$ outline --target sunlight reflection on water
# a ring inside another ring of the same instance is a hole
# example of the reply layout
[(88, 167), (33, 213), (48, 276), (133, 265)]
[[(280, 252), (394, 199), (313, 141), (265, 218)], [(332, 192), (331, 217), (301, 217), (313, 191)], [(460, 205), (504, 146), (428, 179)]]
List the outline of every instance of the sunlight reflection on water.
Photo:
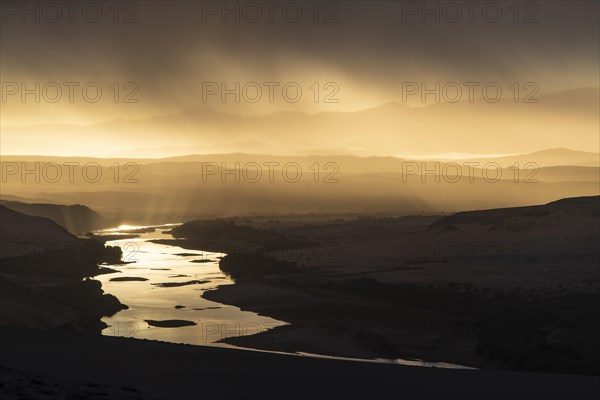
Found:
[[(172, 239), (171, 235), (162, 233), (161, 226), (153, 232), (140, 233), (138, 238), (107, 241), (106, 245), (120, 246), (123, 251), (123, 259), (132, 263), (121, 265), (108, 265), (120, 273), (107, 274), (96, 277), (101, 282), (104, 291), (115, 296), (130, 309), (121, 311), (111, 317), (106, 317), (102, 319), (108, 326), (102, 333), (106, 335), (124, 336), (198, 345), (206, 345), (230, 347), (216, 342), (227, 337), (248, 335), (276, 327), (287, 323), (246, 311), (242, 311), (237, 307), (218, 303), (204, 299), (201, 295), (205, 291), (234, 282), (221, 272), (218, 265), (218, 258), (226, 254), (186, 249), (176, 246), (152, 243), (152, 239)], [(146, 320), (162, 321), (167, 320), (181, 320), (193, 322), (197, 325), (170, 328), (150, 326)], [(106, 234), (125, 233), (149, 227), (125, 226), (99, 232)], [(126, 277), (148, 279), (143, 281), (111, 281), (111, 279)], [(164, 284), (191, 283), (186, 285), (163, 287), (158, 285)], [(197, 264), (196, 260), (206, 261)]]
[[(171, 235), (163, 233), (163, 229), (168, 229), (179, 224), (168, 224), (155, 227), (154, 231), (148, 232), (152, 227), (127, 225), (96, 232), (100, 235), (130, 234), (135, 232), (140, 237), (107, 241), (106, 245), (119, 246), (123, 251), (123, 260), (131, 263), (107, 266), (120, 272), (97, 276), (105, 293), (113, 294), (130, 308), (101, 319), (109, 326), (103, 330), (102, 335), (130, 337), (196, 345), (237, 348), (217, 341), (229, 337), (252, 335), (288, 323), (242, 310), (237, 307), (214, 302), (203, 298), (201, 293), (234, 282), (219, 269), (219, 258), (226, 254), (186, 249), (180, 247), (149, 242), (155, 239), (173, 239)], [(253, 350), (264, 352), (342, 360), (396, 364), (427, 367), (471, 369), (469, 367), (448, 363), (401, 359), (362, 359), (328, 356), (306, 353), (287, 353), (276, 351)], [(167, 320), (192, 321), (195, 325), (170, 328), (150, 326), (146, 320), (162, 321)], [(111, 279), (124, 277), (147, 279), (142, 281), (111, 281)], [(187, 282), (191, 284), (179, 286), (162, 287), (156, 284)]]

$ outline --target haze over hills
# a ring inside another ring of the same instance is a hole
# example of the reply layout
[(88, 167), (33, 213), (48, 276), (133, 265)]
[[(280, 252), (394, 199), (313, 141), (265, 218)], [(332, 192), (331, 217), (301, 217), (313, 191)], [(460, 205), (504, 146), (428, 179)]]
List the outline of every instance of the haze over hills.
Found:
[[(442, 102), (420, 107), (412, 107), (398, 103), (385, 104), (379, 107), (353, 112), (321, 112), (313, 115), (300, 112), (279, 112), (255, 116), (242, 116), (213, 110), (205, 106), (183, 112), (140, 120), (115, 120), (92, 125), (3, 126), (2, 147), (11, 149), (12, 153), (40, 152), (53, 146), (47, 138), (60, 137), (64, 145), (60, 151), (64, 155), (101, 154), (106, 157), (116, 155), (110, 143), (119, 143), (119, 153), (129, 156), (167, 155), (171, 150), (176, 155), (195, 153), (219, 153), (236, 152), (298, 155), (315, 154), (339, 154), (396, 156), (400, 154), (439, 154), (456, 152), (478, 154), (510, 154), (537, 151), (541, 147), (569, 147), (580, 152), (599, 148), (597, 111), (599, 106), (600, 88), (582, 88), (538, 97), (538, 103), (524, 103), (505, 98), (495, 103), (475, 99), (473, 103), (465, 100), (456, 103)], [(32, 148), (27, 138), (36, 136), (36, 148)], [(77, 141), (82, 135), (89, 139), (84, 142)], [(373, 132), (377, 132), (377, 140), (372, 140)], [(168, 144), (164, 142), (165, 136), (169, 138)]]
[[(345, 154), (328, 154), (294, 155), (285, 154), (281, 155), (271, 155), (263, 153), (245, 153), (241, 152), (202, 154), (189, 154), (177, 156), (150, 158), (152, 157), (102, 157), (39, 155), (2, 155), (1, 160), (5, 163), (21, 162), (34, 163), (52, 163), (77, 162), (81, 164), (96, 163), (102, 166), (112, 166), (116, 163), (123, 165), (129, 162), (141, 165), (154, 164), (205, 162), (227, 163), (272, 162), (286, 163), (293, 162), (304, 164), (311, 162), (344, 162), (346, 172), (397, 172), (404, 161), (477, 162), (483, 164), (489, 162), (496, 162), (504, 168), (512, 167), (516, 161), (521, 164), (534, 162), (540, 167), (555, 166), (597, 166), (600, 162), (600, 153), (591, 151), (579, 151), (566, 148), (552, 148), (525, 153), (493, 157), (467, 157), (463, 154), (452, 158), (444, 158), (442, 153), (439, 157), (417, 158), (394, 156), (356, 156)], [(5, 167), (4, 171), (8, 180), (14, 174)], [(17, 169), (17, 177), (22, 172)]]
[[(512, 166), (518, 162), (521, 167), (528, 163), (534, 163), (540, 167), (571, 166), (583, 166), (600, 167), (600, 154), (595, 152), (585, 152), (559, 148), (555, 148), (524, 154), (519, 154), (507, 156), (482, 158), (481, 157), (469, 158), (468, 161), (473, 162), (478, 162), (482, 164), (493, 162), (497, 163), (506, 168)], [(440, 161), (454, 161), (456, 160), (442, 159)]]
[[(283, 156), (242, 154), (192, 155), (159, 159), (117, 159), (35, 156), (3, 156), (3, 196), (18, 196), (28, 203), (50, 202), (65, 204), (85, 204), (111, 220), (125, 222), (122, 218), (149, 223), (178, 222), (197, 215), (230, 216), (238, 214), (333, 213), (432, 213), (544, 203), (563, 197), (595, 195), (599, 193), (600, 167), (580, 165), (595, 164), (599, 154), (562, 149), (552, 149), (528, 154), (497, 158), (437, 161), (427, 160), (409, 160), (391, 157), (319, 156)], [(96, 217), (90, 216), (82, 226), (69, 225), (75, 233), (103, 225)], [(75, 162), (72, 171), (66, 166)], [(44, 179), (46, 175), (61, 179)], [(38, 182), (34, 183), (36, 167)]]

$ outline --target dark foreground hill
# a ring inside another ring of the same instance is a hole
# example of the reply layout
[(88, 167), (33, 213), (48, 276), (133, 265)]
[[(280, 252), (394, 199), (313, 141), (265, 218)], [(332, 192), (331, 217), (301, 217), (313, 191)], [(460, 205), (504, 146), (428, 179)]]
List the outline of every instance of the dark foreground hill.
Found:
[(100, 282), (89, 278), (109, 270), (98, 266), (101, 262), (120, 260), (121, 250), (117, 247), (107, 247), (101, 242), (78, 238), (54, 222), (46, 218), (26, 215), (0, 205), (0, 243), (2, 264), (0, 266), (0, 324), (45, 328), (68, 327), (79, 329), (96, 331), (104, 327), (99, 318), (105, 315), (111, 315), (125, 307), (114, 296), (105, 294), (101, 288)]
[(107, 227), (110, 224), (102, 216), (87, 206), (78, 204), (74, 205), (48, 204), (34, 204), (12, 201), (5, 201), (2, 205), (15, 211), (28, 215), (47, 218), (53, 221), (75, 235), (81, 235), (87, 232)]
[(13, 210), (0, 204), (0, 240), (2, 244), (1, 249), (0, 258), (8, 258), (33, 253), (42, 253), (51, 248), (55, 248), (59, 246), (69, 246), (76, 245), (80, 242), (75, 236), (53, 221), (46, 218), (27, 215)]

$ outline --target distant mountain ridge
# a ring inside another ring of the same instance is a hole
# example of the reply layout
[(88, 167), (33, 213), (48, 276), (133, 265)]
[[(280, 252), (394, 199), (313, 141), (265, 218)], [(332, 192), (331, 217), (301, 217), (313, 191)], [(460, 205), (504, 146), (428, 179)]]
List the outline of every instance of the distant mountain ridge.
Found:
[[(561, 149), (550, 150), (501, 158), (436, 161), (428, 160), (410, 160), (394, 157), (318, 156), (282, 156), (239, 153), (198, 155), (160, 159), (143, 159), (135, 161), (139, 168), (135, 176), (136, 184), (114, 183), (112, 167), (116, 159), (87, 159), (102, 165), (102, 179), (92, 184), (80, 178), (73, 181), (44, 182), (26, 186), (17, 174), (2, 185), (3, 195), (20, 195), (41, 203), (43, 199), (62, 204), (85, 204), (108, 218), (112, 226), (119, 223), (151, 224), (181, 221), (192, 215), (223, 216), (289, 213), (386, 213), (401, 214), (425, 212), (445, 212), (546, 203), (558, 198), (599, 195), (600, 171), (599, 166), (576, 166), (598, 158), (598, 154)], [(6, 156), (2, 159), (14, 162), (51, 162), (59, 164), (76, 161), (82, 163), (82, 159), (67, 157)], [(289, 182), (282, 173), (285, 164), (296, 163), (303, 173), (299, 182)], [(70, 226), (73, 232), (83, 232), (103, 226), (88, 215), (85, 226)], [(253, 177), (257, 165), (263, 171), (259, 180), (251, 181), (244, 176)], [(212, 163), (214, 174), (204, 173), (205, 163)], [(272, 182), (266, 163), (275, 164)], [(66, 227), (66, 222), (46, 212), (45, 216), (51, 217)], [(496, 171), (497, 166), (484, 166), (488, 162), (495, 162), (505, 169)], [(458, 164), (460, 174), (458, 181), (453, 180), (458, 167), (445, 162)], [(236, 171), (223, 179), (223, 168)], [(466, 167), (466, 162), (480, 162), (476, 168)], [(494, 178), (498, 172), (499, 181), (485, 179), (488, 175)], [(564, 166), (546, 166), (553, 161)]]
[[(374, 108), (351, 112), (323, 112), (314, 114), (292, 111), (249, 116), (233, 114), (212, 109), (205, 105), (189, 110), (137, 120), (114, 120), (92, 125), (3, 126), (2, 145), (8, 148), (27, 148), (25, 139), (44, 131), (44, 137), (38, 138), (41, 147), (47, 139), (49, 148), (54, 133), (70, 143), (81, 143), (74, 140), (84, 134), (90, 141), (82, 144), (80, 154), (98, 153), (108, 141), (119, 141), (121, 153), (133, 155), (146, 154), (169, 154), (162, 148), (169, 148), (177, 152), (225, 153), (239, 151), (250, 153), (285, 154), (351, 154), (355, 155), (436, 154), (455, 152), (478, 154), (496, 154), (527, 153), (541, 147), (553, 148), (577, 145), (577, 150), (585, 150), (598, 147), (598, 111), (600, 88), (582, 88), (537, 97), (538, 103), (527, 103), (506, 99), (493, 103), (480, 100), (453, 103), (443, 102), (414, 107), (399, 103), (389, 103)], [(141, 153), (136, 151), (143, 142), (146, 149)]]
[[(600, 166), (600, 153), (577, 151), (564, 148), (552, 148), (529, 153), (512, 155), (508, 156), (480, 158), (474, 158), (458, 161), (472, 161), (479, 162), (483, 164), (491, 162), (495, 162), (504, 167), (511, 166), (518, 162), (522, 166), (528, 162), (535, 162), (538, 167), (578, 166)], [(441, 161), (454, 161), (447, 159), (438, 159)]]
[[(600, 153), (585, 151), (579, 151), (566, 148), (551, 148), (533, 152), (517, 154), (508, 156), (492, 157), (459, 158), (453, 159), (432, 156), (425, 159), (418, 159), (396, 156), (357, 156), (345, 154), (282, 155), (272, 155), (261, 153), (246, 153), (242, 152), (203, 154), (195, 154), (158, 158), (127, 158), (115, 157), (103, 158), (95, 157), (28, 155), (2, 155), (3, 162), (49, 162), (62, 163), (68, 161), (77, 161), (83, 163), (95, 162), (102, 166), (112, 166), (115, 162), (123, 165), (129, 161), (141, 165), (165, 163), (200, 162), (224, 162), (277, 161), (284, 162), (309, 160), (316, 161), (347, 161), (375, 165), (377, 167), (364, 169), (368, 171), (397, 170), (398, 163), (406, 161), (422, 162), (427, 161), (456, 162), (497, 162), (503, 167), (509, 167), (516, 163), (535, 162), (539, 167), (562, 166), (600, 166)], [(2, 194), (0, 198), (13, 201), (26, 201), (19, 197)]]

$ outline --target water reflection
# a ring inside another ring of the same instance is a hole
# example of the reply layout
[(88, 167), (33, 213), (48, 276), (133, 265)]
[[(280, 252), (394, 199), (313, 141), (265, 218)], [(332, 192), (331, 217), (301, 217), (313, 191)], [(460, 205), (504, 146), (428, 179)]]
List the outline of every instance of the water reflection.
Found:
[[(104, 235), (127, 234), (134, 233), (140, 237), (108, 241), (107, 245), (120, 246), (123, 251), (123, 259), (128, 264), (108, 266), (120, 272), (96, 277), (101, 281), (104, 291), (114, 295), (130, 308), (102, 320), (109, 325), (102, 333), (105, 335), (131, 336), (141, 338), (198, 345), (208, 345), (230, 347), (216, 342), (227, 337), (249, 335), (282, 325), (287, 323), (246, 311), (241, 311), (238, 307), (221, 304), (201, 298), (202, 292), (233, 282), (219, 270), (218, 261), (225, 254), (184, 249), (180, 247), (149, 242), (153, 239), (173, 239), (170, 235), (161, 232), (168, 226), (162, 226), (153, 231), (147, 227), (124, 226), (99, 232)], [(170, 320), (191, 322), (195, 325), (176, 327), (163, 327), (153, 326), (147, 321), (172, 321)]]
[[(110, 240), (105, 244), (122, 247), (125, 264), (108, 266), (119, 272), (98, 276), (104, 291), (114, 295), (130, 308), (102, 320), (109, 326), (102, 331), (104, 335), (142, 338), (177, 343), (223, 347), (236, 347), (218, 341), (227, 337), (245, 336), (268, 330), (287, 323), (246, 311), (241, 310), (237, 307), (206, 300), (201, 296), (204, 291), (214, 289), (221, 285), (234, 283), (219, 270), (218, 260), (226, 254), (184, 249), (180, 247), (149, 242), (154, 239), (172, 239), (172, 235), (162, 233), (177, 224), (171, 224), (158, 227), (127, 226), (96, 232), (101, 235), (115, 236), (124, 235), (124, 239)], [(294, 353), (295, 355), (312, 357), (442, 368), (471, 368), (449, 363), (399, 359), (378, 359), (370, 360), (328, 356), (306, 353)], [(157, 322), (178, 325), (192, 321), (193, 325), (174, 327), (151, 326)], [(264, 352), (286, 354), (277, 351)], [(138, 278), (133, 280), (116, 278)], [(132, 233), (139, 237), (131, 238)]]

